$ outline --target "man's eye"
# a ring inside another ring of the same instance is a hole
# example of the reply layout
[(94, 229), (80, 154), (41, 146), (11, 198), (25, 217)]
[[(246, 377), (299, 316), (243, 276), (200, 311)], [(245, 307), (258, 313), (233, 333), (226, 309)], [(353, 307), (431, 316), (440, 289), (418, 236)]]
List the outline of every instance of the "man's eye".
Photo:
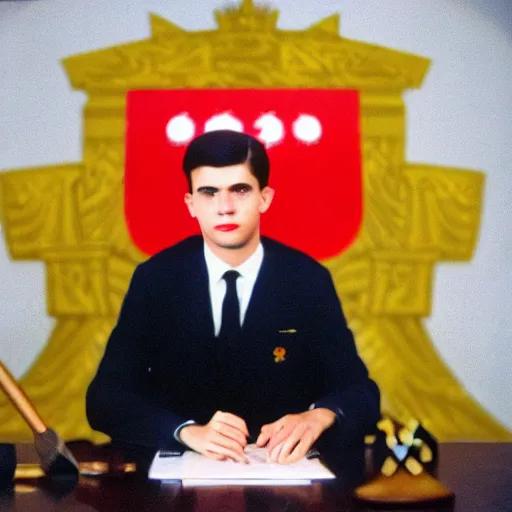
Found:
[(238, 194), (243, 195), (247, 194), (251, 189), (250, 187), (239, 187), (241, 188), (237, 188), (236, 191)]

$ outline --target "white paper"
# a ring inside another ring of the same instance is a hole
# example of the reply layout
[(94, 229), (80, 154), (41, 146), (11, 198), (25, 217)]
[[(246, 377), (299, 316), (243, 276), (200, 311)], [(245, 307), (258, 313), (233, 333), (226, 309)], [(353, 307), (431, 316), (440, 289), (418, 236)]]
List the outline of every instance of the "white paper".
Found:
[[(185, 481), (200, 480), (210, 483), (216, 481), (221, 485), (227, 485), (225, 481), (230, 480), (262, 481), (260, 485), (268, 485), (270, 481), (280, 482), (285, 481), (294, 481), (307, 482), (322, 479), (334, 479), (335, 475), (330, 471), (317, 459), (310, 459), (304, 458), (293, 464), (284, 465), (268, 462), (266, 449), (257, 447), (253, 445), (248, 445), (245, 450), (249, 461), (248, 465), (231, 461), (216, 461), (192, 451), (187, 451), (180, 457), (160, 457), (158, 452), (153, 461), (148, 475), (150, 479), (169, 480), (181, 480)], [(191, 486), (191, 481), (186, 484)]]
[(153, 460), (148, 473), (148, 477), (151, 479), (164, 480), (181, 480), (183, 473), (182, 466), (183, 468), (183, 456), (160, 457), (160, 452), (157, 452)]

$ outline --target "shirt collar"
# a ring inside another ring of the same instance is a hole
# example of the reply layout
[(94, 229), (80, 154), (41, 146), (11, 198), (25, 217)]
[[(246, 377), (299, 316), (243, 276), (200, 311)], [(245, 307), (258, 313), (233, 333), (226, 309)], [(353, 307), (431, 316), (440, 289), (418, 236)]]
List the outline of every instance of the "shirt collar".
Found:
[(214, 254), (204, 241), (204, 255), (208, 272), (209, 280), (211, 284), (216, 284), (222, 277), (227, 270), (237, 270), (243, 278), (251, 278), (255, 280), (263, 260), (264, 252), (261, 242), (259, 243), (257, 248), (251, 256), (240, 265), (237, 267), (232, 267)]

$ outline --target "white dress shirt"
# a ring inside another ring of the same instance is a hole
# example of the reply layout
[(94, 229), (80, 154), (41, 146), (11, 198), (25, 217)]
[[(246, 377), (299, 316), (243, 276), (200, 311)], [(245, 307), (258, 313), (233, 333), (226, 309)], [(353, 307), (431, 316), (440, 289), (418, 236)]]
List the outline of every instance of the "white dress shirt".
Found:
[(261, 243), (250, 257), (240, 265), (236, 267), (232, 267), (217, 257), (205, 243), (204, 246), (204, 255), (208, 272), (210, 297), (214, 327), (214, 333), (217, 337), (221, 329), (222, 311), (222, 306), (226, 291), (226, 282), (223, 278), (224, 273), (230, 270), (234, 270), (238, 271), (240, 275), (237, 279), (236, 284), (237, 292), (240, 308), (240, 325), (244, 325), (243, 324), (254, 286), (263, 260), (264, 252)]

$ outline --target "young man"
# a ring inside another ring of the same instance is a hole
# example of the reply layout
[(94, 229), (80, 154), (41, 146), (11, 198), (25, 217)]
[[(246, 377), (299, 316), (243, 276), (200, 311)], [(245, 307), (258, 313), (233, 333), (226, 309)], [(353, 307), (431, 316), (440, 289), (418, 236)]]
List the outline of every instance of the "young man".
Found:
[(302, 458), (315, 442), (329, 434), (348, 446), (360, 441), (373, 428), (380, 415), (379, 391), (356, 352), (352, 332), (348, 329), (329, 272), (309, 256), (260, 235), (260, 217), (271, 205), (275, 192), (268, 186), (269, 162), (264, 146), (250, 135), (224, 130), (201, 135), (189, 144), (182, 164), (190, 186), (184, 200), (192, 216), (198, 221), (202, 234), (185, 240), (157, 254), (136, 268), (116, 325), (110, 337), (103, 359), (87, 393), (87, 414), (92, 427), (108, 434), (116, 441), (158, 449), (167, 448), (178, 442), (211, 458), (245, 461), (244, 448), (251, 437), (261, 446), (266, 446), (273, 462), (290, 463)]

